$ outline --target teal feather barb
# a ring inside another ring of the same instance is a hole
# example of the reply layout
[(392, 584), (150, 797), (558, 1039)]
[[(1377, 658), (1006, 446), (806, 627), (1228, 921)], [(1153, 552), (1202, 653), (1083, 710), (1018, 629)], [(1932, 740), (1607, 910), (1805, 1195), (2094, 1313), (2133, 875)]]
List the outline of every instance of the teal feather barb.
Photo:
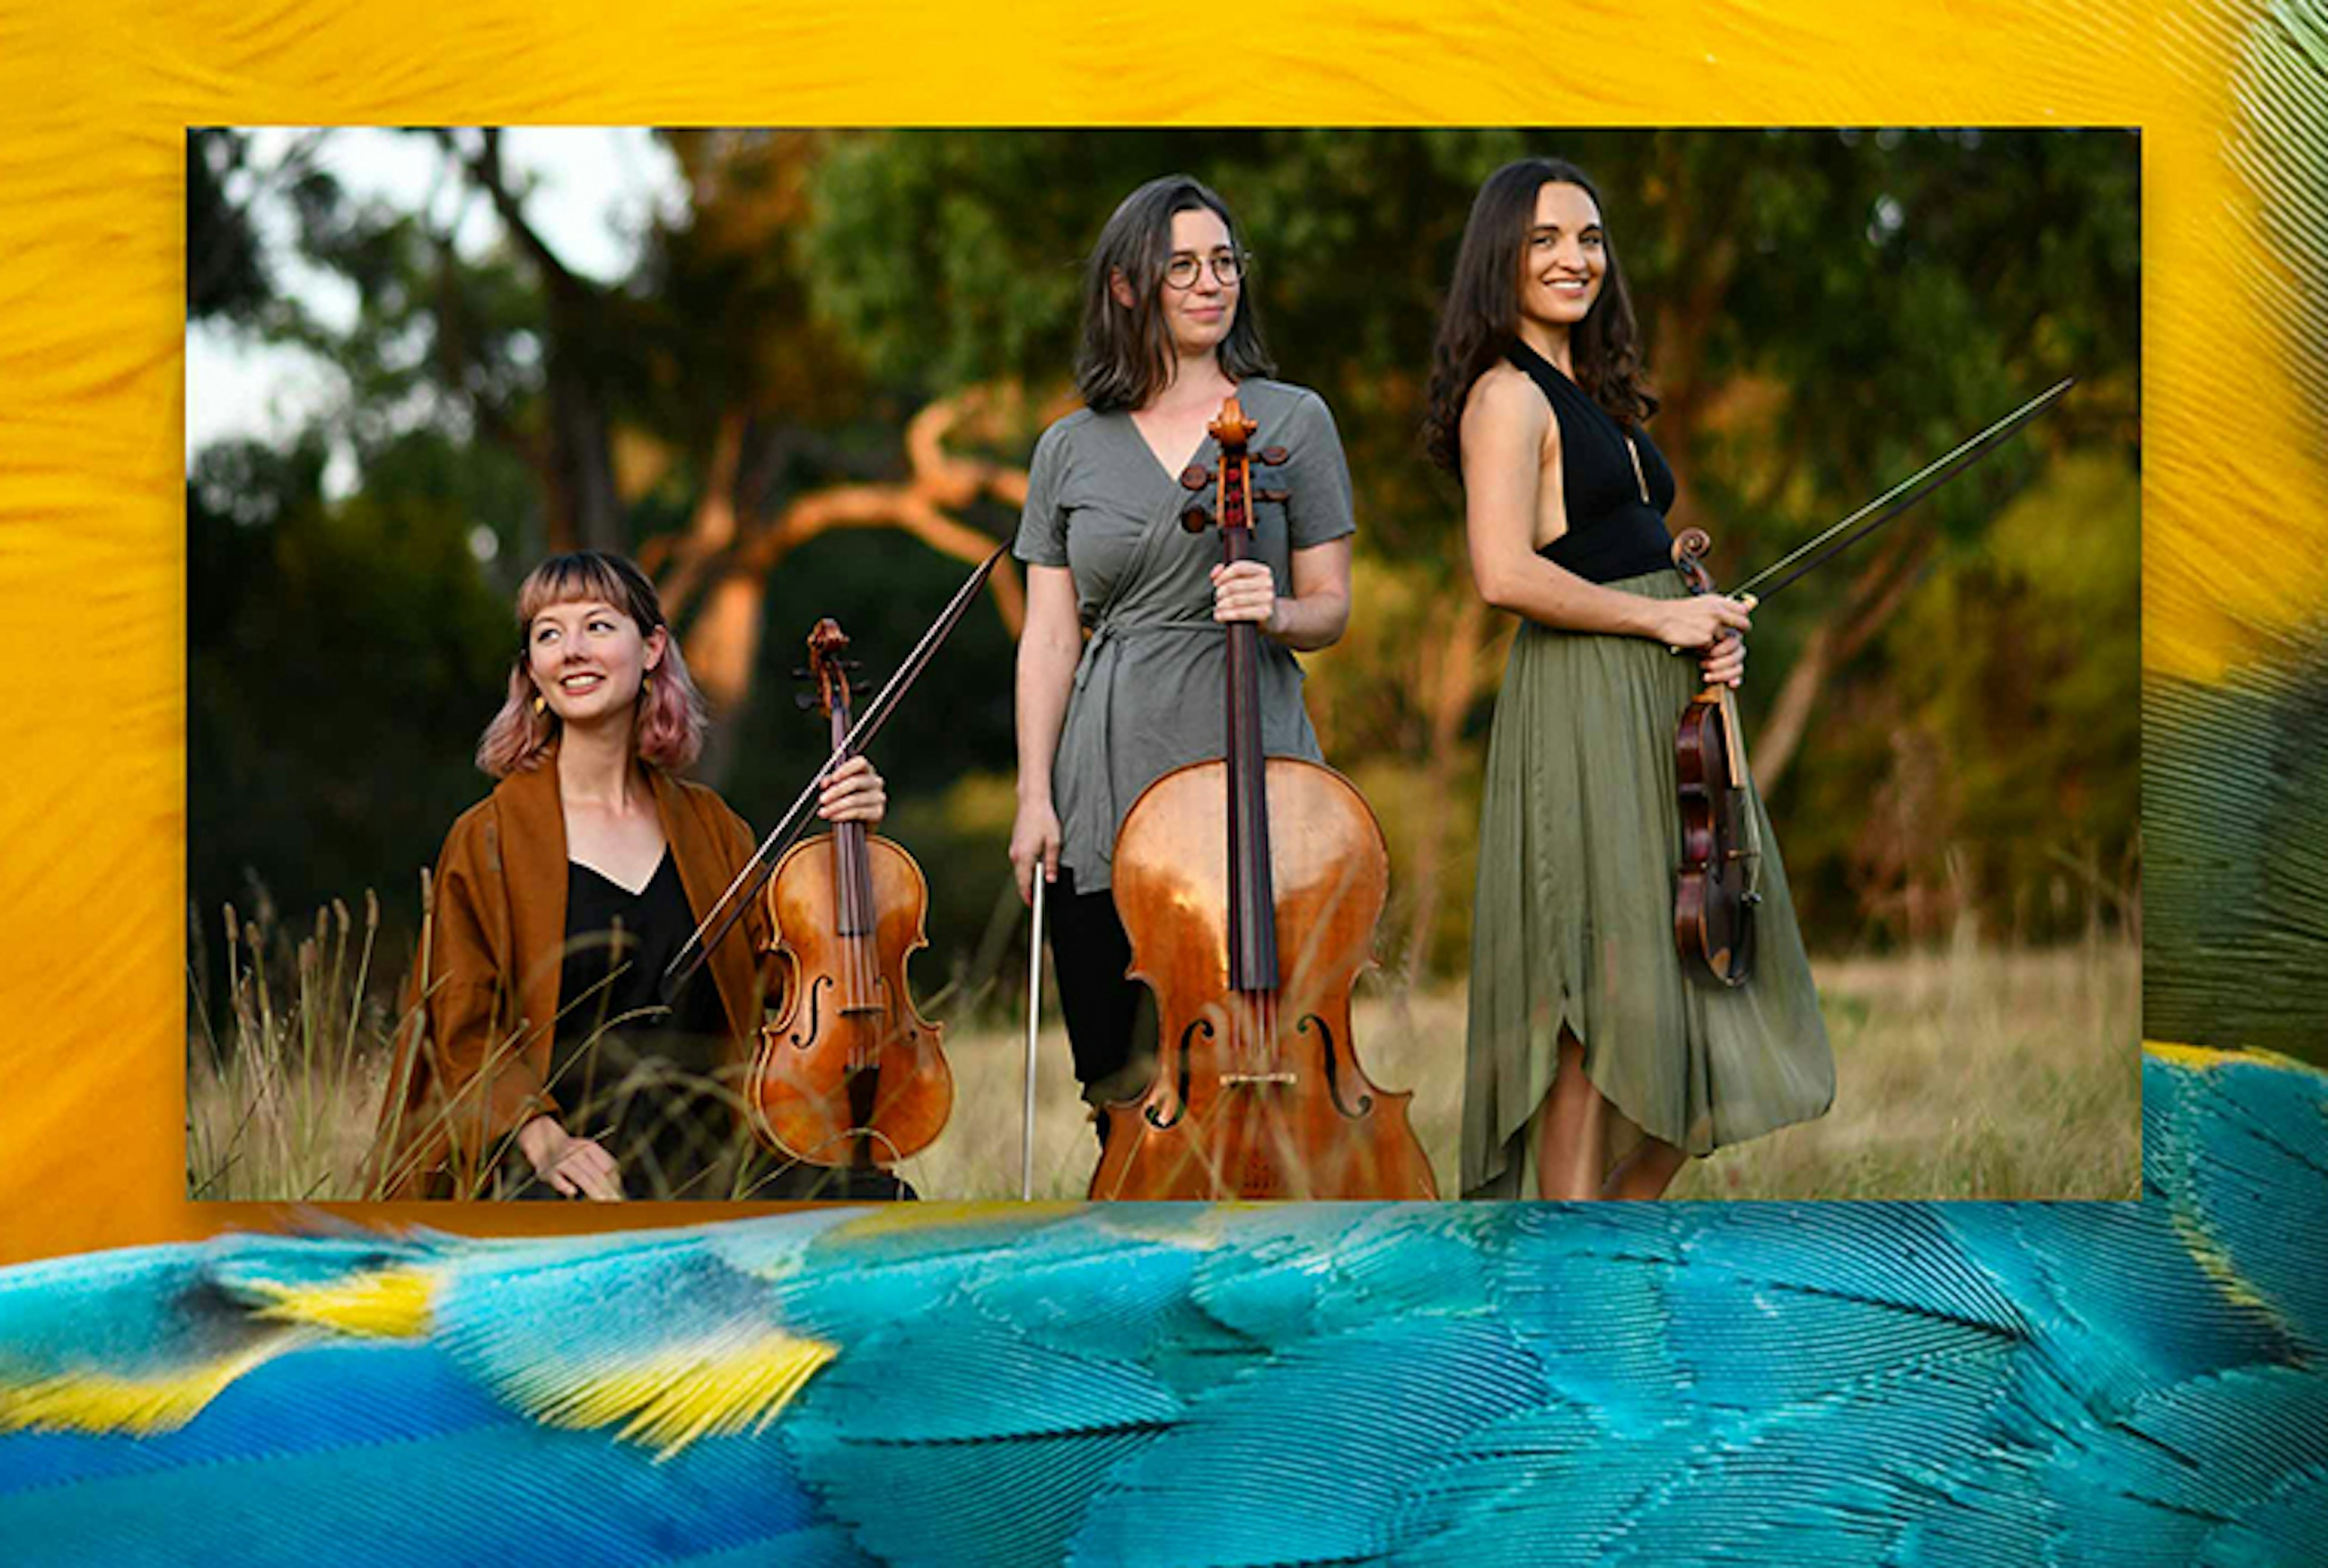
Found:
[(2139, 1205), (1467, 1206), (820, 1211), (671, 1233), (540, 1242), (249, 1237), (34, 1264), (0, 1274), (0, 1535), (19, 1561), (996, 1563), (1553, 1563), (1973, 1564), (2314, 1563), (2328, 1521), (2328, 1076), (2282, 1059), (2167, 1049), (2145, 1060), (2145, 1201)]

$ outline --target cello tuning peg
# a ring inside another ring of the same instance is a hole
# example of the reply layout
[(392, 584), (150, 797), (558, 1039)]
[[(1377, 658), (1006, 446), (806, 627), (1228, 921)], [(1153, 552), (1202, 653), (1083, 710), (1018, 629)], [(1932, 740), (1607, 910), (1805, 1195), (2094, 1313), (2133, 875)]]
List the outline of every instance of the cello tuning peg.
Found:
[(1251, 455), (1253, 461), (1264, 465), (1272, 466), (1283, 465), (1290, 456), (1289, 449), (1281, 446), (1272, 446), (1262, 449)]
[(1273, 502), (1281, 503), (1290, 500), (1290, 492), (1285, 490), (1256, 487), (1253, 493), (1253, 498), (1257, 502)]
[(1196, 533), (1204, 531), (1214, 521), (1210, 509), (1201, 504), (1187, 507), (1182, 514), (1181, 524), (1187, 532)]
[(802, 680), (809, 679), (811, 675), (810, 670), (805, 667), (793, 667), (791, 671), (793, 678)]
[(1192, 464), (1183, 470), (1179, 477), (1179, 483), (1185, 488), (1191, 491), (1201, 491), (1212, 484), (1214, 477), (1210, 470), (1200, 465)]
[(819, 699), (815, 694), (807, 692), (794, 693), (793, 699), (796, 708), (803, 712), (813, 710), (819, 704)]

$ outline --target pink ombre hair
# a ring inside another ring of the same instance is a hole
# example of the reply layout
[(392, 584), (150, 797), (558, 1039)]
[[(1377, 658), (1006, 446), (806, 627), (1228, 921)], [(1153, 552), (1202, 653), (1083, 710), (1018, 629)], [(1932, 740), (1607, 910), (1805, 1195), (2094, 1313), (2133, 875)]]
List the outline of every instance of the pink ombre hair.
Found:
[(521, 645), (511, 671), (507, 699), (482, 736), (475, 757), (480, 769), (497, 779), (538, 767), (560, 727), (554, 714), (535, 712), (538, 690), (530, 674), (525, 641), (536, 615), (549, 606), (587, 600), (602, 601), (629, 616), (645, 637), (660, 627), (667, 632), (664, 653), (652, 672), (652, 694), (634, 706), (634, 742), (638, 756), (668, 771), (682, 771), (698, 758), (709, 720), (706, 704), (690, 677), (675, 635), (671, 634), (652, 584), (631, 560), (609, 552), (588, 550), (553, 556), (530, 572), (519, 588), (516, 607)]

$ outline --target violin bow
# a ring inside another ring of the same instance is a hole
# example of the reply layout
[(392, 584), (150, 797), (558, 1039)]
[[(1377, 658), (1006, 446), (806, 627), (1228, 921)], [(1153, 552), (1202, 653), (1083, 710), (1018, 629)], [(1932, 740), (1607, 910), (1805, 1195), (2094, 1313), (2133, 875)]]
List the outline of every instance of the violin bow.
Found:
[(665, 970), (658, 987), (666, 1006), (672, 1002), (773, 875), (776, 859), (803, 831), (820, 790), (840, 766), (869, 745), (968, 608), (1009, 547), (1008, 540), (998, 547), (968, 577), (875, 698), (859, 711), (844, 738), (812, 776), (799, 796), (732, 881)]
[(1039, 859), (1034, 869), (1032, 889), (1028, 1014), (1021, 1169), (1022, 1201), (1033, 1201), (1033, 1145), (1037, 1100), (1037, 1041), (1046, 876)]
[(1998, 445), (2064, 395), (2076, 380), (2066, 378), (1732, 590), (1729, 596), (1761, 602), (1841, 551), (1863, 540), (1994, 450)]

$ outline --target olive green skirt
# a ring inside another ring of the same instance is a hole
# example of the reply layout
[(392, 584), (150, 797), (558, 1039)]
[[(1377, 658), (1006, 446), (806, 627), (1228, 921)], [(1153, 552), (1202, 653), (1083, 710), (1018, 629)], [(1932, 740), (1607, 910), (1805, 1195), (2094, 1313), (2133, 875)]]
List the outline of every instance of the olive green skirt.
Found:
[[(1582, 1043), (1588, 1076), (1621, 1118), (1609, 1138), (1612, 1161), (1646, 1133), (1696, 1155), (1822, 1114), (1834, 1098), (1833, 1061), (1779, 857), (1759, 796), (1751, 810), (1760, 850), (1753, 972), (1745, 986), (1729, 990), (1685, 977), (1673, 936), (1675, 883), (1682, 851), (1674, 738), (1680, 715), (1702, 683), (1696, 662), (1640, 637), (1563, 633), (1524, 622), (1514, 644), (1497, 706), (1483, 785), (1472, 943), (1461, 1186), (1469, 1197), (1534, 1197), (1534, 1117), (1554, 1081), (1563, 1030)], [(1607, 586), (1662, 599), (1686, 592), (1675, 573), (1666, 569)]]

